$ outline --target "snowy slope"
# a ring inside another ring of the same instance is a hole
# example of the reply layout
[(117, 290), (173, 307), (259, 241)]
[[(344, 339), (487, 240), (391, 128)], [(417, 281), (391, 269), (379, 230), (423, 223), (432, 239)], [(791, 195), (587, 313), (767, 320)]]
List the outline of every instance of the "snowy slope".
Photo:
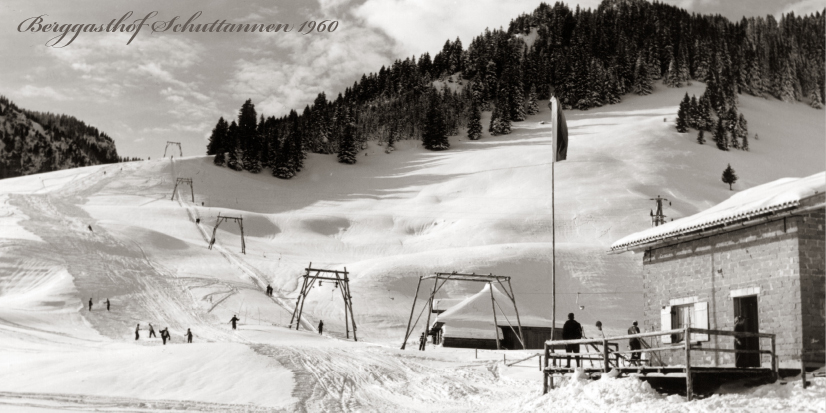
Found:
[[(338, 164), (332, 156), (310, 154), (305, 171), (288, 181), (216, 167), (207, 156), (89, 167), (0, 181), (0, 366), (0, 406), (18, 403), (43, 407), (191, 408), (216, 411), (253, 409), (312, 410), (491, 410), (512, 409), (514, 400), (529, 411), (551, 399), (538, 397), (539, 375), (535, 368), (502, 367), (500, 354), (475, 360), (472, 351), (443, 349), (423, 353), (399, 350), (418, 276), (438, 270), (511, 275), (520, 310), (550, 318), (551, 170), (547, 129), (538, 123), (548, 115), (544, 112), (514, 125), (514, 134), (470, 141), (454, 136), (449, 152), (427, 152), (411, 141), (402, 141), (390, 155), (372, 144), (353, 165)], [(571, 136), (569, 159), (555, 166), (558, 314), (574, 311), (590, 336), (595, 321), (601, 319), (609, 333), (621, 331), (641, 313), (640, 256), (604, 254), (614, 240), (649, 227), (650, 196), (663, 195), (673, 200), (668, 217), (689, 216), (732, 195), (719, 176), (729, 162), (741, 178), (735, 191), (782, 178), (806, 176), (823, 170), (826, 145), (822, 110), (741, 95), (739, 107), (760, 139), (751, 141), (751, 152), (720, 152), (711, 145), (697, 146), (694, 134), (677, 134), (672, 124), (683, 93), (702, 94), (703, 84), (690, 87), (658, 90), (652, 97), (626, 96), (623, 103), (585, 112), (567, 111)], [(317, 267), (349, 270), (359, 344), (344, 340), (341, 294), (327, 282), (309, 295), (301, 331), (287, 330), (303, 270), (311, 262)], [(247, 254), (241, 254), (238, 227), (222, 223), (214, 250), (206, 249), (217, 213), (243, 217)], [(476, 293), (478, 285), (446, 285), (438, 299), (463, 298)], [(156, 338), (147, 339), (147, 323), (170, 329), (174, 342), (164, 348)], [(196, 202), (189, 201), (189, 187), (179, 188), (175, 201), (169, 200), (176, 177), (192, 177)], [(195, 333), (195, 344), (179, 347), (187, 327)], [(242, 320), (239, 331), (231, 331), (227, 322), (236, 313)], [(310, 331), (323, 318), (326, 338)], [(268, 282), (275, 287), (274, 298), (261, 293)], [(113, 305), (108, 313), (101, 304), (108, 297)], [(135, 325), (141, 324), (140, 340), (134, 341)]]

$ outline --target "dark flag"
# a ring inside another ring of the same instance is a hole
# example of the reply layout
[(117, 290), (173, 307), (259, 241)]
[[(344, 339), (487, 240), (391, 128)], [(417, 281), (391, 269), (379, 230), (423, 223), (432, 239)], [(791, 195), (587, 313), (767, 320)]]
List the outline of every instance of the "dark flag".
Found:
[(557, 121), (558, 129), (556, 143), (555, 147), (556, 149), (555, 161), (563, 161), (567, 159), (568, 139), (568, 130), (566, 120), (562, 110), (558, 108), (556, 123)]
[(555, 137), (553, 145), (554, 145), (554, 162), (563, 161), (567, 159), (568, 139), (568, 130), (566, 120), (556, 98), (552, 96), (552, 117), (554, 111), (556, 114), (554, 121), (554, 133)]

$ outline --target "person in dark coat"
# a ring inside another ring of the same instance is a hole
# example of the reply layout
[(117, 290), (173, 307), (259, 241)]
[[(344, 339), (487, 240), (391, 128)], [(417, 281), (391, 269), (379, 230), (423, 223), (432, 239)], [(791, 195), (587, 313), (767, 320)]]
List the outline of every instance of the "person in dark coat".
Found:
[(423, 332), (420, 337), (420, 342), (419, 349), (420, 351), (424, 351), (426, 348), (426, 334), (427, 333)]
[(107, 310), (108, 312), (110, 309), (110, 302), (108, 298), (107, 298), (105, 302)]
[(323, 327), (324, 325), (323, 320), (320, 320), (318, 327), (319, 334), (321, 335), (323, 331)]
[[(734, 332), (746, 332), (746, 321), (745, 317), (737, 316), (735, 320)], [(745, 342), (744, 338), (735, 336), (734, 339), (734, 346), (735, 350), (746, 350)], [(735, 367), (746, 367), (745, 358), (743, 354), (739, 353), (735, 353)]]
[(92, 298), (90, 298), (88, 303), (89, 307), (89, 311), (93, 311), (92, 310), (93, 301)]
[[(568, 319), (563, 326), (563, 340), (577, 340), (582, 338), (582, 328), (581, 324), (574, 320), (574, 313), (568, 313)], [(580, 354), (580, 344), (566, 344), (566, 353), (571, 353)], [(575, 359), (577, 367), (580, 367), (580, 357), (576, 355)], [(571, 357), (567, 356), (567, 367), (570, 368)]]
[(192, 343), (192, 336), (193, 336), (189, 328), (188, 327), (186, 335), (187, 341), (188, 343)]
[(240, 319), (239, 320), (235, 314), (230, 321), (230, 322), (232, 325), (232, 329), (235, 330), (236, 328), (236, 323), (241, 320)]
[(157, 338), (156, 334), (153, 327), (150, 322), (149, 327), (149, 338), (155, 337)]
[(168, 331), (168, 327), (161, 330), (160, 331), (161, 336), (163, 343), (163, 345), (165, 345), (167, 340), (170, 340), (171, 342), (171, 338), (169, 335)]
[[(629, 339), (629, 344), (630, 350), (641, 350), (641, 344), (640, 339), (636, 338)], [(627, 331), (629, 335), (639, 334), (640, 332), (637, 321), (634, 321)], [(634, 365), (639, 365), (640, 361), (641, 353), (632, 353), (629, 362)]]
[(138, 323), (135, 332), (135, 340), (137, 341), (139, 338), (139, 330), (140, 326)]

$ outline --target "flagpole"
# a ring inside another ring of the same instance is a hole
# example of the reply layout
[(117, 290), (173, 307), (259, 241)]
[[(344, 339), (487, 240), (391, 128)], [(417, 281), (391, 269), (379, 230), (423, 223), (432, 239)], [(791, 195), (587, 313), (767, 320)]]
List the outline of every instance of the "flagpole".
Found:
[(555, 166), (557, 154), (556, 151), (558, 128), (558, 124), (557, 112), (558, 110), (556, 97), (551, 96), (551, 103), (552, 127), (552, 201), (552, 270), (551, 274), (552, 288), (552, 317), (551, 340), (555, 340), (556, 308), (556, 303), (555, 262)]

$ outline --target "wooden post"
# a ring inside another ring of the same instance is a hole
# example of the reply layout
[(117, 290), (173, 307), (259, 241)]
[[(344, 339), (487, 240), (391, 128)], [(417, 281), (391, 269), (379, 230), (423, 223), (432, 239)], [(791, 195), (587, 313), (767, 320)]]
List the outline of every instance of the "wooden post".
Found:
[(349, 287), (349, 279), (348, 274), (346, 267), (344, 267), (344, 279), (346, 288), (347, 304), (349, 309), (350, 315), (350, 321), (354, 337), (354, 341), (358, 341), (357, 338), (357, 328), (353, 311), (352, 304), (352, 296)]
[(191, 192), (191, 198), (193, 203), (195, 202), (194, 197), (194, 185), (191, 179), (190, 178), (189, 184), (190, 182)]
[(520, 340), (524, 351), (526, 348), (524, 337), (521, 326), (521, 322), (517, 307), (517, 306), (511, 283), (510, 278), (508, 278), (508, 286), (510, 290), (510, 297), (513, 303), (516, 315), (519, 331)]
[(173, 191), (172, 195), (171, 200), (174, 200), (175, 192), (176, 194), (178, 184), (178, 180), (176, 178), (176, 182)]
[(306, 301), (306, 295), (307, 297), (309, 291), (313, 286), (314, 282), (315, 284), (315, 278), (311, 281), (309, 281), (309, 276), (307, 277), (308, 279), (307, 286), (303, 295), (303, 299), (301, 300), (301, 304), (299, 310), (298, 316), (296, 324), (296, 330), (298, 330), (300, 325), (300, 320), (303, 313), (303, 307)]
[(493, 315), (494, 321), (494, 327), (496, 340), (497, 350), (501, 349), (498, 331), (498, 323), (495, 311), (495, 302), (493, 292), (493, 288), (492, 283), (488, 282), (490, 294), (491, 295)]
[(437, 272), (434, 282), (433, 290), (429, 299), (428, 306), (429, 306), (427, 320), (425, 326), (425, 342), (430, 328), (430, 322), (429, 324), (430, 319), (433, 309), (433, 304), (434, 298), (438, 288), (437, 289), (439, 278), (439, 276)]
[[(307, 281), (307, 276), (309, 273), (308, 269), (307, 272), (305, 276), (303, 281), (301, 290), (299, 294), (298, 300), (290, 321), (288, 329), (292, 328), (293, 319), (294, 320), (297, 314), (299, 306), (300, 303), (306, 287)], [(310, 262), (310, 266), (311, 268), (311, 264)]]
[(778, 371), (776, 351), (776, 336), (772, 334), (771, 341), (771, 366), (775, 381), (778, 378)]
[[(349, 308), (348, 301), (345, 294), (344, 282), (342, 278), (341, 281), (336, 281), (337, 284), (341, 284), (340, 292), (343, 300), (344, 308), (345, 320), (345, 324), (346, 338), (350, 339), (349, 338), (349, 319), (348, 310)], [(340, 280), (338, 272), (334, 272), (335, 276), (337, 280)]]
[(608, 345), (608, 341), (603, 339), (602, 343), (603, 347), (602, 351), (602, 355), (604, 363), (603, 370), (604, 373), (607, 374), (609, 370), (609, 360)]
[(690, 330), (690, 324), (687, 324), (684, 329), (684, 342), (686, 369), (686, 390), (687, 400), (690, 401), (693, 399), (693, 387), (691, 367), (691, 359)]
[(544, 351), (545, 357), (543, 373), (543, 394), (547, 394), (549, 390), (553, 388), (553, 378), (551, 375), (549, 383), (549, 375), (547, 369), (549, 365), (550, 352), (550, 348), (546, 341), (544, 344)]
[(243, 223), (242, 218), (239, 218), (237, 221), (239, 225), (241, 234), (241, 239), (242, 253), (245, 254), (245, 243), (244, 234)]
[(409, 338), (410, 334), (410, 330), (412, 321), (412, 317), (414, 313), (418, 294), (422, 280), (422, 276), (420, 276), (417, 285), (416, 291), (414, 297), (413, 304), (411, 307), (411, 311), (407, 326), (404, 340), (400, 349), (404, 350), (406, 346), (406, 343)]
[(220, 211), (213, 230), (212, 238), (209, 244), (209, 249), (211, 250), (216, 240), (216, 235), (217, 229), (221, 222), (222, 218), (220, 215)]

